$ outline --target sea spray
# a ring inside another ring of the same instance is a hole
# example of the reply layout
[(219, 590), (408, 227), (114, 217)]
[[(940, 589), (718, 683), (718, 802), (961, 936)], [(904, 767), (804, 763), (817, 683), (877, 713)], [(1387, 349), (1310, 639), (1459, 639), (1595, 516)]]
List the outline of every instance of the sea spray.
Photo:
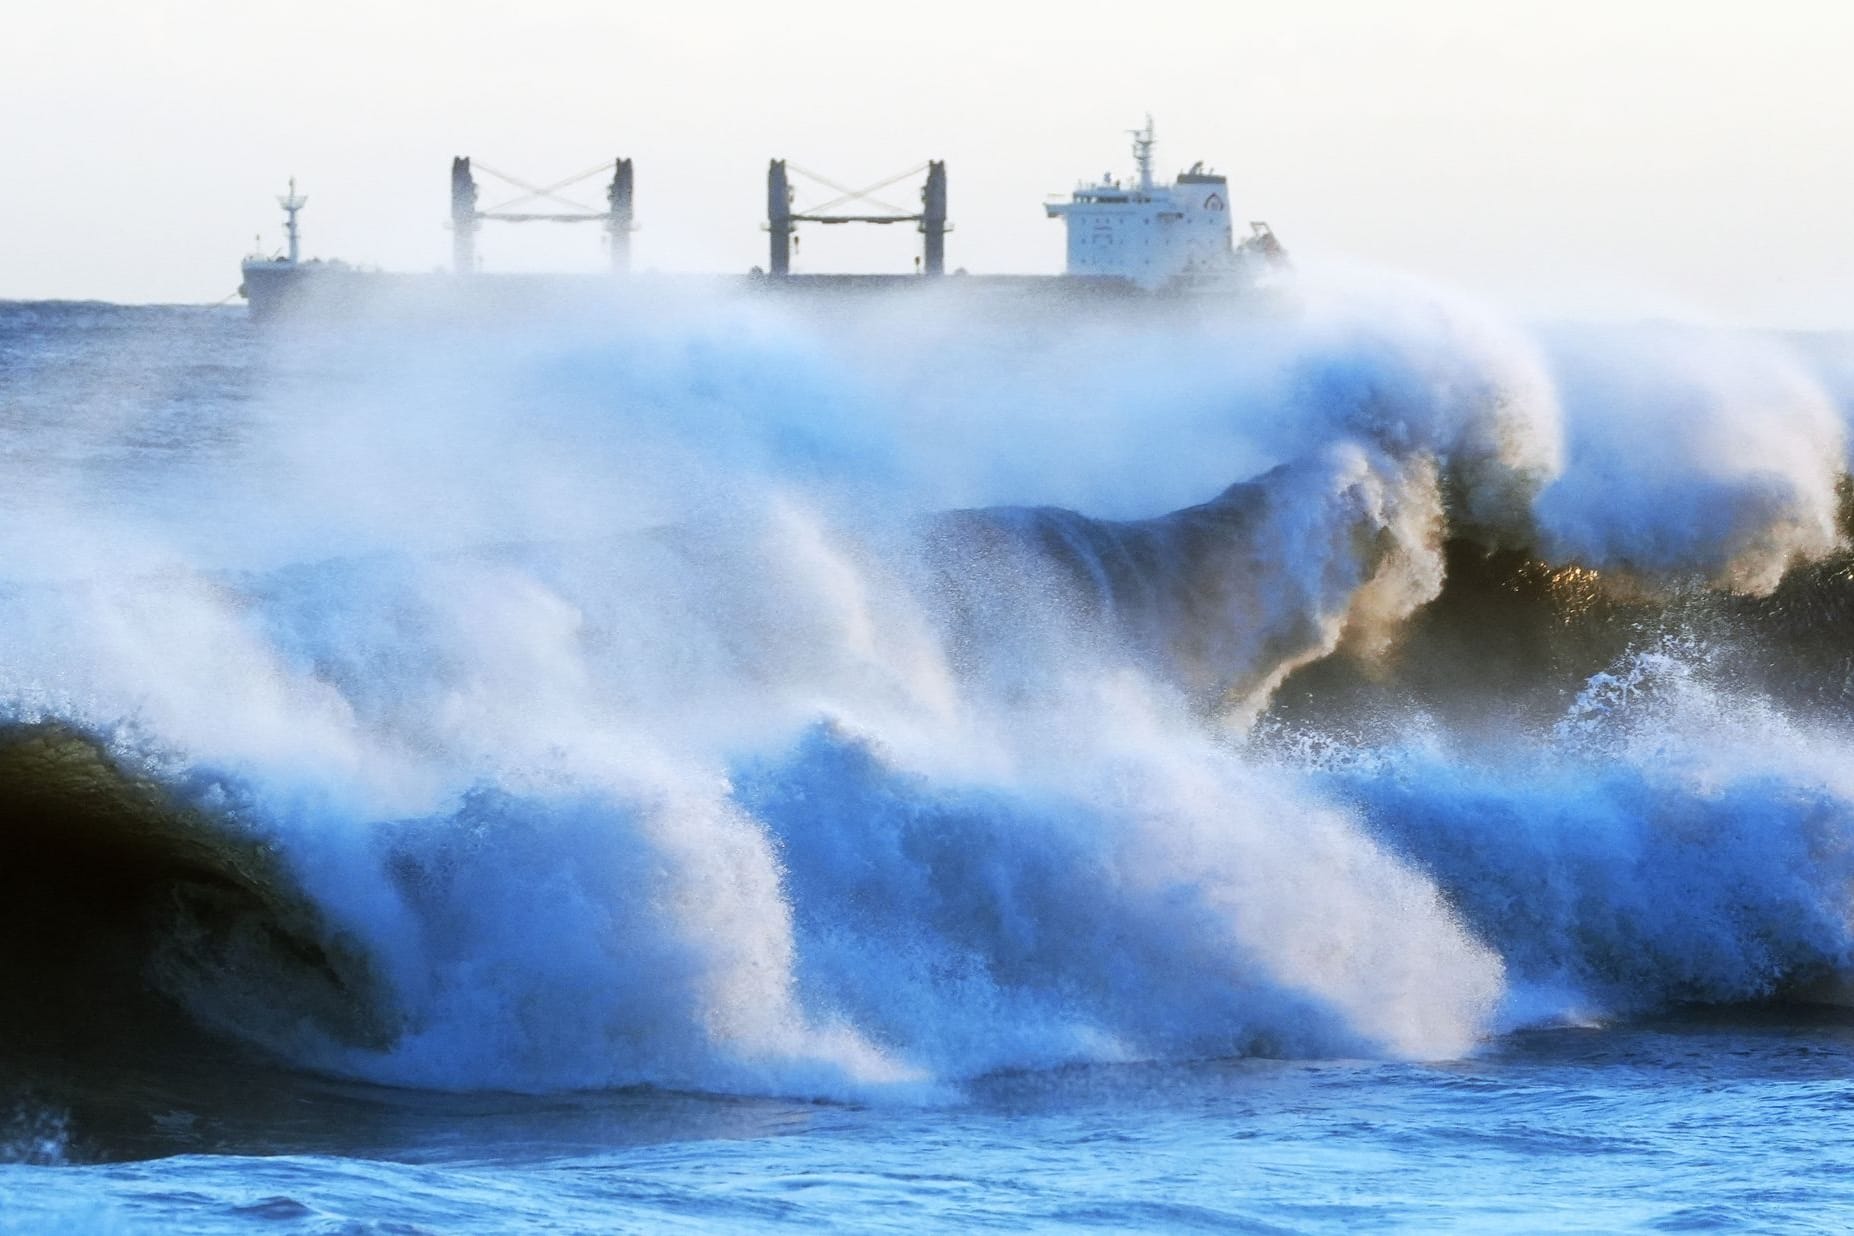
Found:
[(1697, 330), (1641, 328), (1606, 332), (1560, 330), (1558, 339), (1572, 452), (1565, 473), (1539, 496), (1540, 552), (1549, 559), (1664, 583), (1695, 576), (1741, 592), (1768, 593), (1792, 566), (1822, 559), (1844, 545), (1837, 523), (1837, 482), (1846, 474), (1847, 424), (1824, 389), (1793, 351), (1772, 342)]
[(1458, 738), (1366, 750), (1326, 746), (1305, 762), (1314, 783), (1362, 811), (1371, 834), (1429, 874), (1472, 929), (1505, 959), (1516, 1005), (1546, 1018), (1572, 1009), (1626, 1016), (1679, 1004), (1813, 999), (1854, 968), (1854, 781), (1848, 776), (1849, 732), (1799, 727), (1770, 702), (1719, 681), (1705, 647), (1681, 641), (1638, 651), (1595, 676), (1553, 731), (1466, 748)]
[[(1778, 680), (1801, 647), (1846, 646), (1845, 605), (1791, 606), (1782, 635), (1717, 589), (1838, 598), (1833, 496), (1846, 446), (1841, 413), (1796, 355), (1613, 336), (1602, 347), (1401, 292), (1271, 322), (1165, 311), (1148, 321), (968, 322), (937, 296), (852, 323), (765, 303), (665, 303), (655, 315), (521, 325), (419, 320), (367, 337), (333, 328), (265, 341), (263, 391), (205, 465), (135, 481), (77, 468), (33, 489), (26, 527), (57, 530), (0, 546), (0, 695), (17, 721), (78, 731), (174, 797), (208, 848), (230, 832), (278, 865), (281, 903), (314, 910), (284, 950), (368, 1009), (360, 1024), (306, 1008), (283, 1025), (247, 951), (209, 951), (163, 992), (217, 1034), (316, 1070), (438, 1089), (657, 1086), (812, 1095), (938, 1097), (984, 1073), (1059, 1064), (1240, 1055), (1456, 1057), (1524, 1014), (1790, 996), (1849, 973), (1841, 730), (1733, 676), (1758, 661)], [(1678, 634), (1703, 614), (1734, 629), (1704, 688), (1660, 691), (1638, 730), (1595, 718), (1578, 693), (1659, 628)], [(1425, 685), (1452, 653), (1499, 653), (1502, 676), (1456, 682), (1475, 708), (1444, 707)]]

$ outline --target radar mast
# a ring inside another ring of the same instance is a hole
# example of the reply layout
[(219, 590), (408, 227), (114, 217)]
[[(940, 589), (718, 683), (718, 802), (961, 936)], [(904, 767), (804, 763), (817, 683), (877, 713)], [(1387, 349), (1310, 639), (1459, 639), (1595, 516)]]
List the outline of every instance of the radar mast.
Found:
[(295, 178), (289, 180), (288, 194), (277, 197), (278, 204), (286, 211), (286, 231), (288, 240), (287, 259), (290, 264), (297, 264), (299, 260), (299, 230), (297, 214), (307, 203), (307, 196), (297, 194)]
[(1156, 140), (1153, 118), (1148, 113), (1144, 129), (1129, 131), (1133, 138), (1133, 150), (1139, 173), (1139, 185), (1141, 193), (1150, 193), (1154, 185), (1152, 170), (1152, 155)]

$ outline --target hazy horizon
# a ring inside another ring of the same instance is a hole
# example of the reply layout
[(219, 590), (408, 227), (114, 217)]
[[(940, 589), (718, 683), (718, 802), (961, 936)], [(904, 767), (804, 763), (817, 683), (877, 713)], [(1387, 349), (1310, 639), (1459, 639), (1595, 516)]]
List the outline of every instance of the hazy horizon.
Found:
[[(1040, 205), (1084, 178), (1129, 167), (1125, 130), (1155, 115), (1162, 176), (1202, 159), (1230, 174), (1238, 220), (1267, 219), (1299, 262), (1407, 271), (1532, 316), (1663, 316), (1772, 327), (1854, 327), (1854, 244), (1842, 235), (1853, 193), (1840, 139), (1854, 107), (1854, 10), (1817, 4), (1478, 4), (1425, 0), (1390, 11), (1356, 0), (1292, 7), (1183, 4), (1136, 17), (1101, 4), (987, 6), (952, 0), (924, 16), (826, 2), (804, 17), (766, 6), (712, 5), (699, 29), (677, 12), (555, 0), (515, 12), (477, 0), (373, 6), (342, 0), (306, 8), (196, 0), (137, 6), (83, 0), (15, 14), (0, 59), (0, 97), (16, 118), (5, 145), (12, 189), (0, 199), (0, 297), (214, 302), (230, 292), (255, 235), (280, 243), (276, 195), (292, 175), (308, 195), (305, 254), (415, 271), (447, 263), (447, 162), (458, 153), (543, 183), (622, 154), (636, 161), (639, 268), (739, 271), (764, 262), (764, 167), (778, 156), (858, 186), (935, 157), (948, 161), (952, 220), (948, 265), (983, 272), (1059, 270), (1062, 231)], [(596, 227), (489, 225), (478, 242), (486, 269), (599, 270), (605, 261)], [(800, 269), (908, 270), (919, 241), (909, 230), (812, 227), (801, 232)]]

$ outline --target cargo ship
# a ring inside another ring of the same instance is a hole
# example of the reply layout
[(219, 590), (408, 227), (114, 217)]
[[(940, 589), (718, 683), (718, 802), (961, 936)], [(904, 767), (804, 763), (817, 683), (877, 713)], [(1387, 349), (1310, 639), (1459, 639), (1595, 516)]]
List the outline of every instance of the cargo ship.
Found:
[[(574, 293), (608, 292), (614, 275), (642, 287), (663, 280), (769, 292), (880, 292), (957, 284), (962, 291), (1075, 302), (1190, 295), (1245, 296), (1267, 288), (1288, 260), (1268, 223), (1254, 221), (1237, 241), (1227, 177), (1197, 163), (1168, 183), (1154, 177), (1155, 130), (1149, 116), (1143, 129), (1131, 131), (1135, 173), (1124, 180), (1111, 174), (1078, 186), (1064, 199), (1045, 202), (1045, 215), (1065, 224), (1065, 268), (1057, 275), (976, 275), (946, 271), (947, 181), (943, 162), (927, 162), (918, 212), (888, 206), (858, 207), (891, 180), (867, 190), (842, 190), (821, 208), (795, 210), (794, 173), (810, 175), (780, 159), (769, 163), (766, 231), (769, 237), (768, 265), (737, 276), (637, 276), (630, 273), (630, 234), (633, 229), (633, 171), (630, 159), (617, 159), (584, 176), (611, 171), (606, 210), (593, 211), (558, 197), (563, 185), (539, 187), (493, 172), (528, 192), (512, 206), (536, 199), (572, 209), (478, 209), (477, 170), (467, 156), (452, 160), (453, 271), (418, 275), (366, 270), (343, 262), (301, 258), (300, 213), (308, 203), (293, 181), (278, 202), (286, 215), (284, 251), (244, 259), (240, 290), (254, 318), (271, 319), (299, 306), (336, 307), (368, 292), (439, 292), (444, 298), (510, 304), (541, 302)], [(477, 261), (474, 238), (485, 223), (538, 221), (601, 223), (608, 236), (612, 275), (539, 275), (483, 272)], [(915, 224), (924, 240), (912, 274), (817, 274), (790, 270), (798, 224)]]

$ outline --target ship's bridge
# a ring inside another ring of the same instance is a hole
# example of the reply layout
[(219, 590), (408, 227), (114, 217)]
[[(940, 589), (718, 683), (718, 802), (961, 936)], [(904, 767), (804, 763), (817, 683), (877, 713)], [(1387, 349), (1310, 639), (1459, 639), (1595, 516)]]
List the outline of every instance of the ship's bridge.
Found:
[(1200, 162), (1170, 184), (1155, 183), (1152, 174), (1152, 152), (1156, 142), (1150, 117), (1145, 128), (1134, 133), (1133, 147), (1139, 173), (1136, 185), (1125, 185), (1108, 175), (1098, 183), (1079, 186), (1068, 201), (1046, 203), (1048, 216), (1063, 219), (1067, 229), (1067, 274), (1120, 277), (1149, 288), (1192, 277), (1230, 272), (1236, 264), (1226, 176), (1207, 171)]

